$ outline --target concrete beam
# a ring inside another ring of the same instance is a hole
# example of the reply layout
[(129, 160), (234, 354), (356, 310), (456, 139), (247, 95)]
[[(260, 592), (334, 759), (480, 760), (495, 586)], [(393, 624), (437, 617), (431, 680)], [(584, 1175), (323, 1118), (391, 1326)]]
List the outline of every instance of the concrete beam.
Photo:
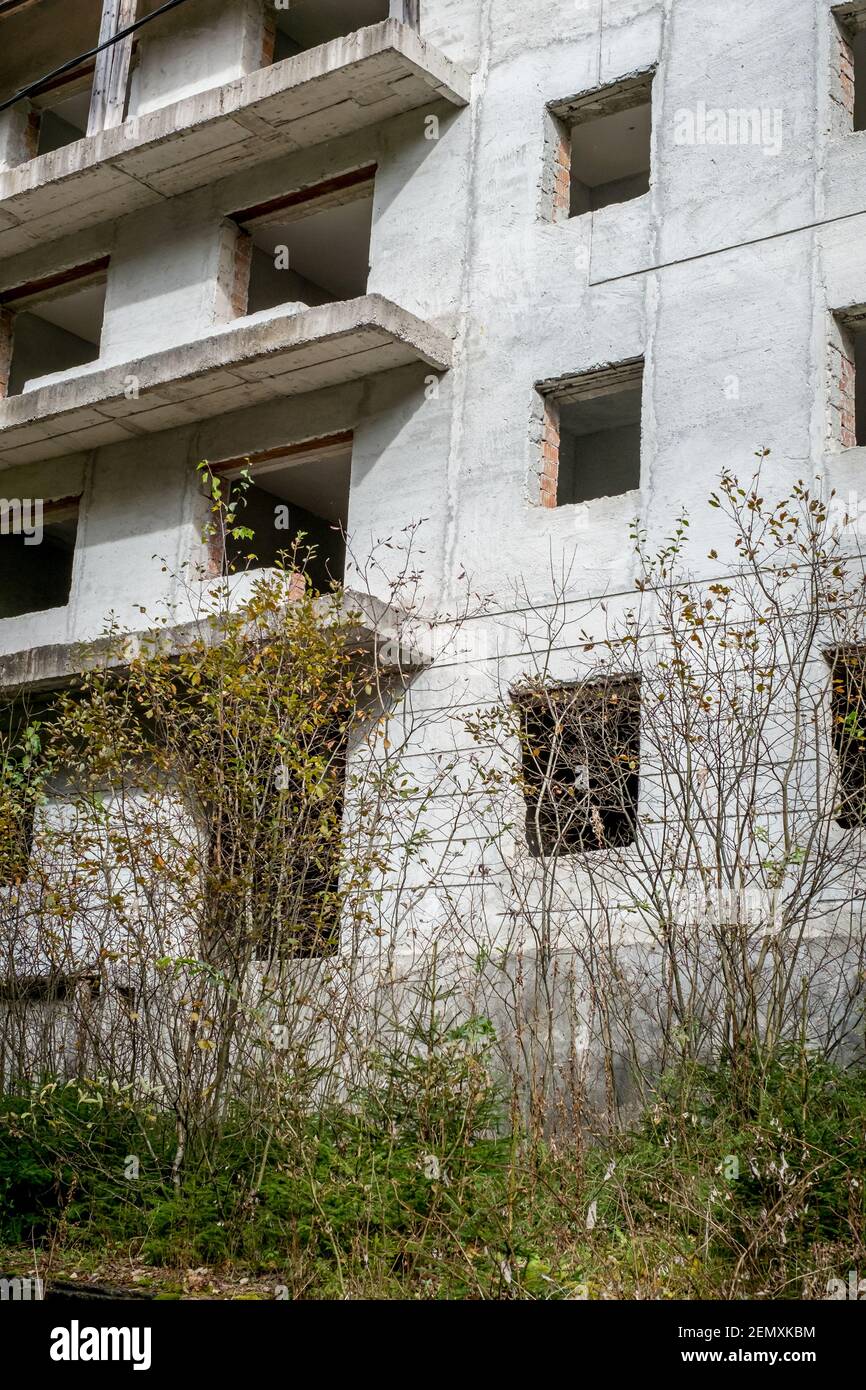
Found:
[(410, 27), (391, 19), (262, 69), (225, 86), (211, 89), (34, 159), (0, 174), (0, 256), (7, 256), (121, 216), (283, 154), (320, 143), (442, 99), (463, 107), (469, 100), (469, 76), (425, 42)]
[(0, 401), (0, 465), (7, 466), (61, 456), (194, 422), (279, 398), (310, 392), (420, 361), (441, 372), (451, 365), (452, 343), (444, 334), (380, 296), (371, 295), (296, 312), (266, 312), (220, 330), (203, 339), (113, 367), (88, 371), (80, 368), (73, 377)]

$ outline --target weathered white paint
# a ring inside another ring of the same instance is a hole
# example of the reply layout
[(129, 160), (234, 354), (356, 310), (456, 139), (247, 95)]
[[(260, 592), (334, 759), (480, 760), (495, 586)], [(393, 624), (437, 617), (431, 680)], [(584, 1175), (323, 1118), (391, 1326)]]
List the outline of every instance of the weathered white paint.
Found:
[[(68, 219), (77, 173), (58, 180), (56, 222), (4, 261), (3, 285), (103, 252), (112, 254), (100, 366), (108, 369), (215, 334), (221, 226), (230, 212), (373, 161), (377, 166), (369, 288), (450, 338), (456, 336), (454, 367), (441, 376), (420, 364), (202, 419), (178, 415), (164, 433), (91, 447), (83, 458), (50, 424), (36, 425), (3, 478), (4, 491), (86, 487), (82, 526), (69, 608), (0, 623), (0, 652), (97, 636), (109, 608), (125, 622), (179, 593), (172, 573), (200, 555), (195, 464), (350, 428), (355, 430), (349, 527), (357, 580), (376, 544), (421, 519), (425, 596), (430, 613), (460, 602), (466, 572), (474, 590), (497, 597), (467, 654), (446, 653), (415, 683), (413, 698), (447, 715), (459, 700), (482, 700), (528, 663), (514, 637), (518, 590), (524, 582), (537, 605), (551, 598), (553, 574), (569, 571), (569, 619), (553, 674), (573, 677), (581, 668), (572, 642), (600, 596), (629, 594), (634, 578), (628, 525), (635, 514), (658, 540), (683, 505), (692, 509), (696, 555), (717, 541), (704, 500), (723, 466), (749, 472), (757, 449), (768, 448), (767, 485), (784, 489), (818, 471), (844, 492), (863, 486), (866, 450), (827, 451), (825, 353), (830, 311), (866, 300), (866, 135), (840, 131), (833, 101), (831, 7), (813, 0), (736, 0), (724, 6), (688, 0), (551, 0), (542, 9), (523, 0), (422, 0), (420, 32), (434, 75), (442, 55), (472, 75), (471, 104), (443, 100), (432, 83), (429, 102), (293, 149), (290, 124), (268, 156), (203, 163), (200, 187), (166, 181), (135, 194), (134, 168), (106, 144), (125, 190), (121, 217), (108, 182), (99, 192), (111, 214), (82, 226)], [(540, 422), (534, 383), (644, 355), (641, 489), (629, 495), (551, 510), (536, 506)], [(552, 220), (546, 200), (553, 135), (548, 105), (655, 67), (652, 190), (640, 199), (570, 220)], [(252, 72), (253, 6), (230, 0), (206, 30), (175, 15), (170, 34), (144, 42), (133, 111), (140, 114), (206, 91), (203, 143), (239, 87), (216, 88)], [(677, 113), (700, 105), (781, 112), (779, 147), (677, 143)], [(274, 136), (242, 111), (238, 140)], [(7, 225), (3, 194), (23, 196), (23, 184), (0, 181), (0, 236)], [(437, 750), (421, 746), (419, 766)], [(466, 870), (480, 851), (469, 843)]]

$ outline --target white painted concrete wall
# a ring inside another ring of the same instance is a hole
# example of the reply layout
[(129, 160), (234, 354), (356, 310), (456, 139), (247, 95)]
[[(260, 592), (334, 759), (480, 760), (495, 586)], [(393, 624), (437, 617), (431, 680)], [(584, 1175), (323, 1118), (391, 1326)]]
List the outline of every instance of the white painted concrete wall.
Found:
[[(178, 593), (170, 572), (197, 556), (195, 464), (348, 428), (356, 430), (349, 529), (358, 572), (382, 541), (421, 521), (419, 562), (429, 612), (456, 607), (466, 586), (495, 599), (471, 659), (448, 654), (414, 684), (415, 705), (442, 713), (436, 736), (445, 748), (462, 748), (456, 705), (486, 698), (529, 664), (519, 589), (542, 605), (553, 595), (553, 576), (567, 574), (572, 639), (600, 596), (629, 594), (634, 576), (628, 527), (637, 514), (653, 539), (664, 538), (681, 506), (692, 509), (695, 554), (703, 555), (718, 536), (704, 502), (722, 467), (750, 472), (756, 450), (767, 447), (766, 481), (779, 489), (819, 471), (843, 491), (864, 486), (866, 450), (828, 451), (825, 352), (830, 311), (866, 300), (866, 135), (842, 132), (832, 106), (833, 22), (825, 0), (603, 0), (422, 0), (421, 35), (474, 73), (473, 105), (460, 113), (438, 106), (290, 155), (59, 244), (43, 245), (2, 266), (5, 286), (106, 251), (112, 256), (101, 361), (107, 366), (203, 336), (216, 327), (220, 225), (227, 213), (374, 160), (378, 164), (369, 288), (457, 335), (457, 363), (437, 386), (415, 368), (182, 428), (167, 435), (21, 469), (2, 480), (7, 496), (86, 490), (81, 535), (69, 608), (0, 623), (0, 652), (97, 636), (110, 609), (125, 623)], [(621, 497), (550, 510), (535, 505), (541, 420), (534, 382), (642, 355), (645, 359), (641, 490)], [(655, 66), (652, 187), (645, 197), (576, 219), (553, 222), (546, 204), (552, 126), (546, 105)], [(169, 28), (144, 42), (132, 104), (138, 113), (250, 70), (256, 17), (245, 0), (233, 0), (187, 30), (182, 6)], [(677, 144), (677, 112), (706, 106), (764, 108), (781, 119), (780, 148)], [(578, 675), (582, 658), (564, 635), (553, 675)], [(467, 881), (480, 852), (470, 838), (463, 867)], [(442, 750), (420, 741), (419, 770)], [(427, 114), (440, 118), (438, 138), (428, 139)]]

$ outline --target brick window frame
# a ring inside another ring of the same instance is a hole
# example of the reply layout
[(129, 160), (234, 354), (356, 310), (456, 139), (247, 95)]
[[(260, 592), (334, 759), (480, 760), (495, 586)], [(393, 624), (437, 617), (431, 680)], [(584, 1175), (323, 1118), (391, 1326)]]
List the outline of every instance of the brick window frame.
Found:
[(526, 844), (532, 858), (592, 853), (631, 846), (637, 837), (640, 767), (641, 684), (638, 675), (598, 673), (579, 681), (513, 689), (512, 699), (518, 717), (521, 751), (521, 780), (526, 812)]
[(377, 164), (366, 164), (309, 185), (298, 186), (286, 193), (245, 208), (227, 213), (223, 219), (216, 296), (216, 322), (221, 323), (245, 316), (248, 310), (253, 251), (253, 240), (249, 227), (306, 215), (312, 210), (316, 212), (374, 195)]
[(25, 311), (55, 296), (59, 296), (72, 289), (81, 289), (106, 281), (111, 257), (103, 256), (92, 261), (63, 269), (50, 275), (0, 291), (0, 400), (7, 398), (13, 361), (15, 318), (18, 312)]
[[(866, 406), (861, 405), (858, 411), (858, 372), (854, 363), (866, 357), (866, 303), (836, 311), (831, 316), (827, 347), (827, 376), (828, 390), (827, 413), (827, 435), (828, 447), (835, 450), (844, 450), (866, 444)], [(859, 382), (859, 391), (863, 392), (863, 383)]]
[(646, 360), (639, 356), (572, 375), (538, 381), (535, 385), (536, 416), (540, 413), (540, 459), (533, 469), (537, 481), (530, 489), (530, 501), (543, 508), (556, 508), (562, 504), (559, 497), (561, 436), (560, 413), (562, 406), (584, 397), (613, 394), (642, 384)]
[(652, 105), (656, 65), (635, 74), (572, 96), (549, 102), (547, 106), (548, 126), (543, 184), (543, 213), (547, 220), (558, 222), (592, 211), (590, 205), (576, 212), (572, 183), (573, 167), (572, 144), (575, 129), (610, 116), (614, 116), (640, 106)]
[[(866, 0), (846, 0), (830, 10), (833, 21), (831, 37), (831, 70), (830, 93), (832, 105), (834, 132), (840, 135), (853, 133), (855, 128), (855, 104), (858, 109), (862, 100), (866, 110), (866, 98), (857, 98), (854, 44), (866, 31)], [(860, 81), (866, 82), (866, 71), (858, 75)]]
[[(332, 458), (335, 453), (351, 449), (354, 442), (354, 430), (345, 430), (331, 434), (210, 462), (206, 474), (211, 478), (219, 478), (226, 486), (246, 472), (255, 483), (258, 471), (271, 462), (295, 459), (297, 463)], [(226, 572), (227, 559), (226, 540), (220, 530), (211, 528), (208, 532), (206, 560), (206, 578), (210, 580), (223, 576)], [(302, 598), (305, 590), (303, 575), (298, 573), (296, 586), (292, 587), (290, 597)], [(206, 479), (201, 490), (206, 494), (208, 484)], [(242, 515), (238, 524), (244, 524)]]

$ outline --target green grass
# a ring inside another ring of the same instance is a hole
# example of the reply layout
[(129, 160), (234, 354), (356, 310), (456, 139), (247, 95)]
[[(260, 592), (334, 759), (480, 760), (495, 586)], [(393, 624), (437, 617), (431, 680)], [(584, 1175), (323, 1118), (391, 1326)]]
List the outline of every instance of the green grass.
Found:
[[(635, 1129), (604, 1141), (550, 1147), (506, 1130), (502, 1105), (477, 1039), (452, 1039), (448, 1046), (398, 1064), (389, 1058), (366, 1093), (286, 1125), (263, 1121), (236, 1105), (217, 1126), (201, 1128), (175, 1184), (172, 1169), (176, 1145), (175, 1119), (80, 1082), (7, 1098), (0, 1104), (0, 1240), (54, 1248), (85, 1262), (122, 1249), (139, 1265), (174, 1269), (229, 1268), (271, 1278), (297, 1298), (635, 1298), (823, 1297), (828, 1279), (864, 1265), (864, 1176), (866, 1172), (866, 1073), (791, 1053), (761, 1070), (695, 1068), (665, 1080)], [(139, 1157), (138, 1177), (129, 1178), (129, 1156)]]

